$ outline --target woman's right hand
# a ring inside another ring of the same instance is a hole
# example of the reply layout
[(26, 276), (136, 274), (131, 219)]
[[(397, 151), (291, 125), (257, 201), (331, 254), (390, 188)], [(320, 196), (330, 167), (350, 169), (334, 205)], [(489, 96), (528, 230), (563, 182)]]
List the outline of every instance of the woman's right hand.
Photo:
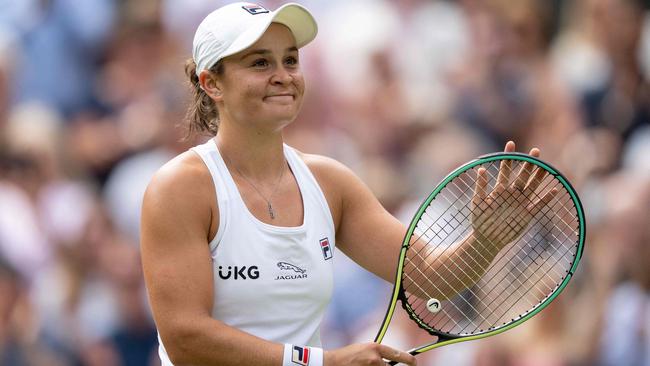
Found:
[(324, 366), (353, 366), (358, 365), (369, 366), (373, 365), (380, 366), (386, 366), (385, 360), (397, 362), (412, 366), (416, 366), (416, 358), (412, 355), (406, 352), (399, 351), (388, 346), (376, 343), (367, 343), (363, 344), (355, 344), (331, 351), (324, 352)]

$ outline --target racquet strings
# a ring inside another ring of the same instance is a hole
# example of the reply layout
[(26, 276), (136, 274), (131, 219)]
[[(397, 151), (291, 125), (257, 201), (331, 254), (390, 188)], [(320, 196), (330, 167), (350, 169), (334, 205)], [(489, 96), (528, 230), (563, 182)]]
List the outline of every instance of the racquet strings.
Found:
[[(469, 336), (495, 330), (519, 319), (534, 310), (558, 289), (576, 259), (579, 231), (578, 213), (569, 193), (555, 176), (546, 174), (535, 192), (530, 197), (522, 196), (528, 206), (554, 188), (559, 190), (554, 199), (537, 213), (517, 239), (505, 246), (492, 261), (479, 255), (470, 258), (471, 262), (464, 266), (474, 272), (471, 276), (481, 276), (474, 284), (460, 283), (466, 289), (446, 300), (442, 299), (440, 287), (464, 277), (455, 275), (463, 270), (457, 261), (447, 261), (448, 267), (442, 267), (440, 259), (446, 256), (455, 257), (453, 252), (459, 248), (454, 245), (472, 233), (472, 210), (480, 209), (472, 205), (478, 168), (486, 168), (488, 175), (488, 193), (495, 187), (499, 170), (499, 161), (495, 160), (475, 167), (462, 173), (447, 184), (435, 197), (422, 215), (410, 240), (411, 245), (407, 251), (402, 276), (406, 304), (427, 330), (454, 336)], [(438, 312), (430, 312), (426, 306), (429, 298), (443, 300)], [(492, 226), (502, 228), (504, 224), (512, 230), (517, 230), (516, 223), (499, 222), (502, 218), (496, 217)], [(512, 173), (516, 174), (525, 162), (511, 159)], [(425, 260), (433, 265), (429, 268), (421, 268)], [(427, 244), (422, 246), (412, 245), (418, 240)], [(501, 194), (511, 194), (504, 190)]]

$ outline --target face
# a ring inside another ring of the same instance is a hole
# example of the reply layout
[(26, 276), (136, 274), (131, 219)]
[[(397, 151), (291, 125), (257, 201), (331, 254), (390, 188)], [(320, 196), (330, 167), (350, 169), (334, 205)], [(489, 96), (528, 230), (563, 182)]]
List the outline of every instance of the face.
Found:
[(287, 27), (273, 22), (263, 36), (254, 44), (246, 50), (223, 59), (224, 72), (219, 75), (212, 73), (213, 83), (210, 93), (218, 106), (221, 124), (235, 122), (244, 123), (260, 128), (269, 128), (273, 130), (280, 130), (295, 119), (302, 103), (304, 91), (304, 80), (299, 64), (299, 56), (293, 35)]

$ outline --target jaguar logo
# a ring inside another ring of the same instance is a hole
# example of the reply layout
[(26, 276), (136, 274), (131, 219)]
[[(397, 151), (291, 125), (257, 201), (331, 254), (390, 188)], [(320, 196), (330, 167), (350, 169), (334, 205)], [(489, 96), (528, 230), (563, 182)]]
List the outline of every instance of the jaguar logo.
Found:
[(278, 262), (277, 265), (280, 269), (285, 270), (291, 270), (298, 273), (303, 274), (307, 271), (297, 266), (290, 263), (284, 262)]
[(296, 274), (281, 274), (276, 276), (275, 280), (289, 280), (302, 279), (307, 278), (306, 270), (295, 265), (287, 262), (278, 262), (277, 265), (278, 268), (283, 271), (292, 271)]

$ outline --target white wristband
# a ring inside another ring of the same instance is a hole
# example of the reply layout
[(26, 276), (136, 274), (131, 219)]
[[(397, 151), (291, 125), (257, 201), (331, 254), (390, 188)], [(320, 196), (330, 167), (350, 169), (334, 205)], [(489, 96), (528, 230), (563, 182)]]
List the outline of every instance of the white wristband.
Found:
[(296, 346), (289, 344), (285, 344), (284, 347), (283, 366), (294, 366), (298, 365), (303, 366), (323, 366), (323, 349), (316, 347)]

